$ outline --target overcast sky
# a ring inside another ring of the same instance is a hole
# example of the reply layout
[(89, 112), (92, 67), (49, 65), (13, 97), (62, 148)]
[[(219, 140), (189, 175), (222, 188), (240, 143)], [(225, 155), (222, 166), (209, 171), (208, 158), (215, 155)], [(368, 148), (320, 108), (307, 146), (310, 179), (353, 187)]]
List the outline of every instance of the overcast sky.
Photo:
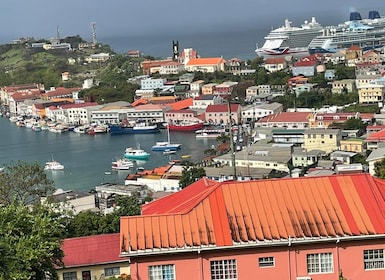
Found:
[(350, 11), (358, 11), (366, 18), (369, 10), (378, 10), (380, 14), (385, 16), (385, 2), (380, 0), (367, 0), (363, 1), (341, 0), (336, 1), (328, 0), (321, 1), (303, 0), (274, 0), (188, 0), (109, 0), (68, 0), (64, 1), (46, 0), (2, 0), (0, 12), (0, 43), (6, 43), (13, 39), (24, 37), (33, 37), (37, 39), (57, 37), (57, 25), (59, 29), (60, 37), (79, 35), (86, 40), (92, 41), (91, 23), (96, 22), (96, 35), (98, 39), (119, 35), (133, 35), (172, 34), (206, 32), (206, 33), (227, 30), (256, 29), (264, 26), (275, 27), (282, 25), (285, 18), (289, 18), (295, 25), (299, 25), (305, 20), (309, 20), (314, 15), (321, 24), (334, 24), (348, 19)]

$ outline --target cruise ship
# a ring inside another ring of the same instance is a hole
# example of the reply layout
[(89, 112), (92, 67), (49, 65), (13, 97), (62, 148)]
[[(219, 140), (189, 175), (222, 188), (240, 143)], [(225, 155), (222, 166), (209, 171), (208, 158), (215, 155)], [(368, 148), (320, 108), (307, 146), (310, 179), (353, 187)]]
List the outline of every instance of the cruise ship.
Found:
[(336, 26), (325, 27), (319, 36), (315, 37), (309, 44), (309, 54), (320, 53), (335, 53), (353, 46), (359, 46), (364, 51), (372, 49), (383, 49), (385, 42), (385, 17), (381, 17), (378, 11), (370, 11), (368, 18), (362, 19), (360, 14), (357, 12), (351, 12), (349, 21), (343, 23)]
[(291, 22), (286, 18), (284, 26), (278, 28), (273, 30), (265, 37), (265, 41), (262, 47), (256, 49), (257, 55), (264, 58), (275, 57), (292, 56), (296, 57), (305, 56), (309, 54), (308, 50), (308, 46), (312, 39), (319, 35), (323, 27), (323, 26), (316, 21), (315, 17), (313, 17), (310, 22), (306, 21), (299, 27), (291, 26)]

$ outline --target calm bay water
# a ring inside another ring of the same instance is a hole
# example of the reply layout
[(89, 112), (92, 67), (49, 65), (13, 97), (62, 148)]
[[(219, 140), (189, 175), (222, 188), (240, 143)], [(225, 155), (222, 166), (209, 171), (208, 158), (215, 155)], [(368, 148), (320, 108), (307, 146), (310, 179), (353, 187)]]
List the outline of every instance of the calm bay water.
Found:
[[(0, 117), (0, 128), (1, 132), (0, 145), (0, 166), (15, 161), (40, 162), (42, 165), (53, 158), (64, 165), (65, 169), (61, 171), (46, 171), (49, 177), (53, 179), (57, 188), (86, 191), (90, 190), (101, 183), (122, 183), (128, 174), (136, 171), (136, 167), (140, 166), (149, 169), (165, 165), (172, 159), (180, 159), (181, 155), (190, 154), (192, 162), (197, 162), (205, 158), (204, 151), (217, 143), (215, 139), (195, 139), (194, 132), (171, 132), (171, 142), (182, 143), (182, 149), (172, 156), (165, 156), (160, 152), (151, 152), (151, 147), (158, 141), (167, 141), (167, 132), (163, 130), (156, 134), (144, 134), (112, 136), (108, 134), (98, 134), (93, 136), (68, 132), (59, 134), (47, 131), (35, 132), (27, 128), (21, 128), (12, 123), (6, 117)], [(124, 171), (111, 171), (111, 163), (113, 159), (122, 156), (126, 147), (135, 147), (139, 146), (151, 154), (148, 161), (138, 161), (132, 170)], [(105, 174), (108, 170), (112, 174)]]

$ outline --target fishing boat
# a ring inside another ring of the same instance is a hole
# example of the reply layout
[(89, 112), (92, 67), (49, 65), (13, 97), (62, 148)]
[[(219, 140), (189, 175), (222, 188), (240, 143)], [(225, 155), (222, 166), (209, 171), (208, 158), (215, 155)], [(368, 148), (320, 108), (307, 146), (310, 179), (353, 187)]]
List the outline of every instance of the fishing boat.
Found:
[(156, 142), (154, 146), (152, 146), (152, 151), (175, 151), (181, 148), (182, 144), (175, 143), (171, 143), (170, 140), (170, 130), (168, 125), (167, 128), (167, 141), (164, 141)]
[(142, 149), (140, 149), (140, 147), (136, 149), (131, 147), (127, 147), (125, 150), (124, 157), (127, 159), (133, 159), (146, 160), (149, 158), (150, 154)]
[(168, 129), (171, 131), (195, 131), (203, 128), (203, 122), (191, 122), (183, 121), (181, 122), (177, 122), (168, 124)]
[(63, 165), (57, 161), (53, 160), (52, 161), (46, 162), (45, 165), (44, 170), (62, 170), (64, 169), (64, 165)]
[(128, 170), (132, 167), (134, 166), (133, 162), (125, 158), (120, 158), (112, 162), (112, 169), (115, 170)]

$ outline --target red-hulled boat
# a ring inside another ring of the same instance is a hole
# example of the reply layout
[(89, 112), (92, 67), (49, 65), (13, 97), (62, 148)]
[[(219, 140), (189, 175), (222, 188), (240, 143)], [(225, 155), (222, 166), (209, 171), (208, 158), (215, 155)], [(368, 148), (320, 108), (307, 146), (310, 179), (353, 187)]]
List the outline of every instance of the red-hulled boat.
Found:
[(179, 122), (181, 123), (176, 123), (168, 124), (168, 129), (171, 131), (195, 131), (203, 128), (203, 123), (201, 122), (193, 122), (195, 123), (189, 122)]

